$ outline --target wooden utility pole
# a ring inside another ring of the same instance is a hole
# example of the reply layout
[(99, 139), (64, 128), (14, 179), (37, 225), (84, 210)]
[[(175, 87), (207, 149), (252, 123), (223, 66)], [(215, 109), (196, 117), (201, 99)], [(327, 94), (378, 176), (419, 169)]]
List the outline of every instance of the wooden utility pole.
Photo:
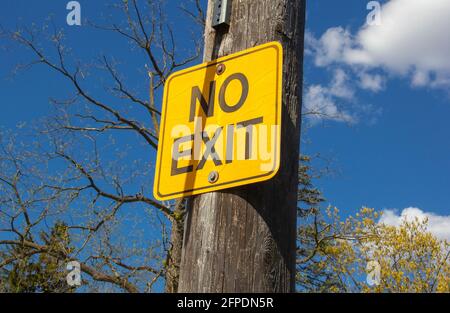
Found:
[(229, 29), (214, 30), (211, 25), (214, 0), (208, 0), (207, 20), (205, 30), (204, 62), (258, 45), (273, 41), (279, 41), (284, 47), (282, 124), (281, 143), (281, 165), (277, 176), (269, 181), (192, 197), (190, 203), (186, 220), (180, 271), (179, 292), (293, 292), (295, 288), (296, 220), (301, 103), (305, 13), (305, 0), (233, 0)]

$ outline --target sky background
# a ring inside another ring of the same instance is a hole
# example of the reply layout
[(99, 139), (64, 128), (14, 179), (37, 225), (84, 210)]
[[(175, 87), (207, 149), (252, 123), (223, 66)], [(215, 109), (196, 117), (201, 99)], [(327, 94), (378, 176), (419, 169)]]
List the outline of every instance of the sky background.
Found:
[[(345, 1), (345, 7), (334, 1), (310, 1), (307, 16), (307, 55), (305, 62), (305, 107), (319, 107), (326, 112), (337, 112), (334, 118), (322, 120), (306, 119), (305, 124), (311, 124), (304, 137), (303, 152), (309, 154), (320, 153), (323, 158), (331, 160), (331, 168), (336, 174), (322, 178), (318, 184), (331, 204), (347, 212), (352, 212), (363, 205), (381, 210), (390, 209), (389, 222), (396, 223), (396, 215), (422, 215), (421, 211), (406, 208), (414, 207), (442, 217), (429, 215), (432, 227), (440, 236), (449, 238), (449, 210), (447, 203), (450, 197), (450, 134), (449, 60), (441, 57), (449, 51), (449, 41), (444, 32), (449, 26), (450, 5), (449, 1), (409, 1), (397, 0), (380, 2), (387, 4), (381, 8), (381, 25), (366, 27), (367, 1)], [(434, 78), (419, 81), (417, 72), (422, 72)], [(369, 77), (369, 83), (363, 84), (361, 77)]]
[[(304, 111), (318, 111), (326, 115), (304, 117), (301, 153), (321, 156), (313, 161), (318, 170), (328, 165), (330, 172), (315, 182), (325, 195), (328, 204), (338, 207), (346, 215), (355, 213), (363, 206), (389, 211), (385, 222), (397, 223), (400, 215), (427, 216), (432, 220), (432, 228), (439, 236), (450, 238), (450, 220), (448, 204), (450, 200), (450, 92), (450, 45), (447, 32), (450, 27), (450, 9), (448, 0), (398, 0), (382, 1), (381, 24), (367, 27), (368, 1), (356, 0), (336, 1), (332, 0), (315, 0), (308, 3), (305, 62), (304, 67)], [(57, 28), (63, 28), (74, 55), (88, 62), (102, 53), (114, 52), (115, 56), (123, 61), (123, 69), (130, 84), (142, 95), (146, 94), (147, 83), (143, 66), (126, 45), (118, 44), (112, 35), (95, 35), (89, 27), (67, 26), (66, 21), (66, 1), (43, 1), (7, 0), (2, 2), (0, 24), (8, 28), (35, 23), (41, 26), (51, 13)], [(3, 42), (0, 46), (0, 128), (11, 129), (24, 123), (30, 124), (51, 112), (49, 97), (67, 97), (68, 85), (56, 75), (41, 67), (21, 73), (11, 79), (9, 74), (14, 65), (30, 59), (29, 53)], [(180, 53), (186, 55), (192, 50), (191, 38), (196, 35), (187, 26), (190, 22), (177, 8), (179, 1), (167, 1), (167, 19), (173, 24)], [(81, 1), (83, 19), (106, 20), (105, 7), (103, 1)], [(92, 88), (102, 90), (101, 84), (94, 84)]]

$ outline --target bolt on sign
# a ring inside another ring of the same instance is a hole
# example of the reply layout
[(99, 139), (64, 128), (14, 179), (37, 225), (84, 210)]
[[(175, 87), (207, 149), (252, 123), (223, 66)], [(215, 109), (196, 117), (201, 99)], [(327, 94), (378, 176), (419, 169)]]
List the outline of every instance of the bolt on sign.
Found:
[(160, 200), (165, 200), (209, 192), (264, 181), (272, 178), (278, 171), (280, 160), (282, 69), (282, 46), (277, 42), (272, 42), (174, 73), (166, 81), (163, 100), (159, 141), (154, 184), (154, 197)]

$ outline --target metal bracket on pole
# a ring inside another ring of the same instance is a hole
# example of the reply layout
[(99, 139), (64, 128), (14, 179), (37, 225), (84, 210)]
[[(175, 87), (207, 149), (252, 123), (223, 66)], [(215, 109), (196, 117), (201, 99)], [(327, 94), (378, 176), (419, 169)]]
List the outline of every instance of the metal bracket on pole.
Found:
[(212, 18), (212, 27), (216, 29), (221, 28), (219, 27), (227, 26), (227, 28), (230, 24), (231, 8), (231, 1), (233, 0), (214, 0), (214, 8)]

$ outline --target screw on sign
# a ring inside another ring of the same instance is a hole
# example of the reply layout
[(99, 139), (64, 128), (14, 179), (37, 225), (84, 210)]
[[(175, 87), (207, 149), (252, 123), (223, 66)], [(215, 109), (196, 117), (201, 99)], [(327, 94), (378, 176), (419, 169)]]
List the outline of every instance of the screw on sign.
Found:
[(208, 179), (208, 180), (210, 183), (214, 183), (218, 181), (219, 175), (217, 171), (213, 171), (209, 174)]
[(161, 130), (155, 175), (154, 194), (157, 199), (164, 200), (203, 193), (267, 180), (275, 175), (279, 167), (280, 133), (281, 122), (282, 48), (278, 42), (271, 42), (172, 74), (167, 81), (165, 87), (161, 120)]
[(216, 73), (219, 75), (223, 74), (225, 72), (226, 66), (224, 64), (220, 63), (221, 64), (218, 64), (217, 68)]

